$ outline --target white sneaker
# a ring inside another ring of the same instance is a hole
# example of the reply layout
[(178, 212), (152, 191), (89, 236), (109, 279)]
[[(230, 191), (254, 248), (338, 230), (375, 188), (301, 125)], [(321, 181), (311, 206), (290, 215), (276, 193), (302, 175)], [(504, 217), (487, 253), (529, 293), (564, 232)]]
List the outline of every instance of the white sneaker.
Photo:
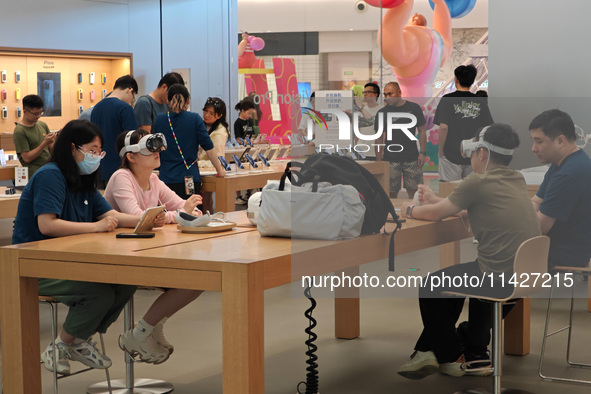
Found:
[(69, 359), (74, 361), (78, 361), (91, 368), (100, 369), (104, 369), (109, 368), (112, 364), (110, 358), (100, 352), (96, 347), (96, 342), (91, 342), (92, 337), (78, 345), (68, 345), (64, 347)]
[(161, 325), (156, 325), (153, 330), (152, 335), (157, 342), (158, 343), (168, 350), (170, 354), (172, 354), (174, 350), (174, 346), (167, 341), (164, 335), (163, 330), (163, 326)]
[(411, 359), (405, 363), (398, 369), (397, 373), (402, 376), (409, 379), (421, 379), (438, 371), (440, 366), (433, 351), (424, 352), (420, 351), (416, 351), (411, 355)]
[(153, 335), (149, 335), (144, 341), (138, 341), (133, 335), (132, 329), (119, 336), (119, 347), (131, 355), (132, 357), (139, 356), (141, 360), (147, 363), (159, 364), (164, 362), (169, 358), (170, 352), (162, 345), (157, 342)]
[(454, 362), (444, 363), (440, 364), (439, 369), (441, 373), (451, 376), (458, 377), (464, 376), (467, 372), (461, 366), (466, 362), (463, 353), (458, 360)]
[[(56, 344), (57, 356), (57, 373), (65, 375), (70, 375), (70, 366), (67, 354), (60, 342)], [(48, 371), (53, 372), (53, 347), (51, 342), (46, 349), (41, 355), (41, 360)]]

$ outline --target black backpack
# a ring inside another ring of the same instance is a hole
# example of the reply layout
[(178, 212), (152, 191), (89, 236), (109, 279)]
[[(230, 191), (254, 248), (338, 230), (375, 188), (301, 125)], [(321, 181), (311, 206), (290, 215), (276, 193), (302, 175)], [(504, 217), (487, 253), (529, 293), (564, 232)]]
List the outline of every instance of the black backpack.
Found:
[[(307, 182), (328, 182), (332, 184), (353, 185), (357, 190), (366, 208), (361, 234), (377, 234), (384, 226), (389, 214), (397, 225), (391, 235), (389, 250), (389, 270), (394, 272), (394, 234), (400, 228), (401, 224), (390, 199), (375, 176), (357, 162), (350, 158), (330, 155), (326, 153), (320, 153), (308, 157), (304, 163), (294, 162), (288, 163), (285, 171), (293, 185), (299, 186)], [(297, 170), (291, 169), (299, 166)], [(384, 233), (388, 234), (385, 229)]]

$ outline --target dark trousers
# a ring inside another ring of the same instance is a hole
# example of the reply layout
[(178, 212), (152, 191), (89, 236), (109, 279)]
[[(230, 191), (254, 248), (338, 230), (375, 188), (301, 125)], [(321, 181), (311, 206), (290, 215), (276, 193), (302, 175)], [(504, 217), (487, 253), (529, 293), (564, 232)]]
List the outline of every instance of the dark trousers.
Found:
[[(447, 291), (468, 292), (472, 294), (485, 296), (502, 297), (508, 296), (513, 290), (511, 285), (492, 282), (488, 275), (484, 278), (476, 261), (449, 267), (438, 271), (428, 276), (419, 290), (419, 306), (424, 328), (414, 350), (423, 351), (433, 351), (439, 363), (454, 362), (462, 355), (460, 343), (456, 333), (456, 324), (462, 311), (465, 298), (457, 296), (442, 296), (442, 292)], [(490, 339), (490, 331), (492, 327), (493, 304), (471, 298), (469, 308), (469, 318), (468, 343), (464, 343), (467, 352), (478, 354), (485, 353)], [(457, 278), (455, 280), (439, 282), (444, 276), (448, 278)], [(476, 285), (476, 278), (483, 283)], [(441, 284), (436, 287), (431, 288), (432, 284)], [(469, 278), (474, 278), (471, 283)]]
[[(170, 183), (166, 185), (172, 190), (181, 198), (185, 200), (186, 200), (191, 196), (187, 194), (186, 193), (185, 184), (183, 183)], [(196, 182), (194, 183), (194, 187), (195, 191), (194, 194), (200, 194), (201, 183), (200, 182)]]

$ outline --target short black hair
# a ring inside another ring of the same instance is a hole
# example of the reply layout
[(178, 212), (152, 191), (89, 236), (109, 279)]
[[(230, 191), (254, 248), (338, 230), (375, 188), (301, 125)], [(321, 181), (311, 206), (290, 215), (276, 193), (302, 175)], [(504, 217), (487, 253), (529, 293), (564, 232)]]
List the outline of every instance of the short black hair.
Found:
[[(494, 123), (488, 127), (484, 134), (483, 140), (501, 148), (510, 149), (514, 149), (518, 147), (520, 143), (519, 136), (510, 125), (499, 123)], [(508, 166), (514, 155), (506, 155), (495, 152), (489, 151), (490, 159), (494, 163)], [(480, 130), (476, 136), (476, 140), (479, 140), (479, 135), (482, 130)]]
[(242, 111), (246, 111), (252, 109), (256, 109), (256, 107), (253, 101), (247, 98), (246, 98), (241, 101), (235, 106), (235, 110)]
[(471, 87), (475, 80), (477, 75), (477, 68), (473, 65), (461, 65), (454, 70), (454, 74), (457, 79), (459, 83), (462, 87), (467, 88)]
[(66, 124), (60, 132), (56, 141), (50, 158), (50, 162), (54, 162), (65, 177), (68, 187), (72, 192), (91, 191), (96, 189), (98, 182), (98, 170), (91, 174), (87, 175), (81, 175), (77, 164), (72, 153), (72, 146), (77, 147), (91, 142), (98, 136), (103, 147), (104, 139), (101, 131), (97, 125), (87, 120), (72, 120)]
[(179, 73), (175, 72), (172, 72), (165, 74), (161, 79), (158, 84), (158, 88), (165, 84), (169, 87), (173, 85), (174, 84), (185, 84), (183, 77)]
[(114, 85), (113, 90), (118, 89), (124, 90), (130, 88), (136, 93), (138, 92), (138, 86), (137, 82), (132, 75), (126, 75), (117, 79)]
[(23, 107), (25, 109), (31, 109), (44, 108), (44, 103), (43, 99), (39, 96), (35, 94), (31, 94), (24, 97), (23, 97), (22, 101)]
[(529, 130), (541, 129), (545, 135), (552, 139), (554, 139), (563, 134), (568, 141), (576, 141), (577, 138), (575, 130), (575, 126), (573, 121), (569, 114), (557, 109), (551, 109), (543, 112), (534, 118), (529, 125)]
[(375, 83), (371, 82), (364, 85), (364, 89), (366, 87), (372, 87), (372, 88), (374, 91), (374, 93), (377, 93), (378, 98), (380, 95), (380, 89), (378, 85)]

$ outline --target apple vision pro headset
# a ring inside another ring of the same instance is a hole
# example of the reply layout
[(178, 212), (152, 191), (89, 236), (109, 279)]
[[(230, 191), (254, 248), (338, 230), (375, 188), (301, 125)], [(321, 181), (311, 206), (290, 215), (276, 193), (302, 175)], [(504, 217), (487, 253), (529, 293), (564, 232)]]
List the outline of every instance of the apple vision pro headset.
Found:
[(479, 134), (479, 141), (469, 140), (463, 140), (461, 143), (460, 150), (462, 157), (466, 158), (470, 158), (473, 152), (480, 148), (484, 148), (490, 151), (498, 153), (504, 155), (511, 155), (514, 153), (514, 149), (508, 149), (499, 147), (487, 142), (483, 139), (486, 132), (490, 126), (486, 126)]
[(166, 150), (167, 146), (166, 138), (162, 133), (150, 134), (146, 135), (141, 138), (137, 144), (130, 144), (131, 135), (137, 130), (132, 130), (127, 133), (125, 138), (125, 142), (124, 146), (119, 153), (119, 157), (123, 158), (126, 153), (129, 152), (135, 153), (138, 152), (143, 155), (147, 156), (160, 151)]

